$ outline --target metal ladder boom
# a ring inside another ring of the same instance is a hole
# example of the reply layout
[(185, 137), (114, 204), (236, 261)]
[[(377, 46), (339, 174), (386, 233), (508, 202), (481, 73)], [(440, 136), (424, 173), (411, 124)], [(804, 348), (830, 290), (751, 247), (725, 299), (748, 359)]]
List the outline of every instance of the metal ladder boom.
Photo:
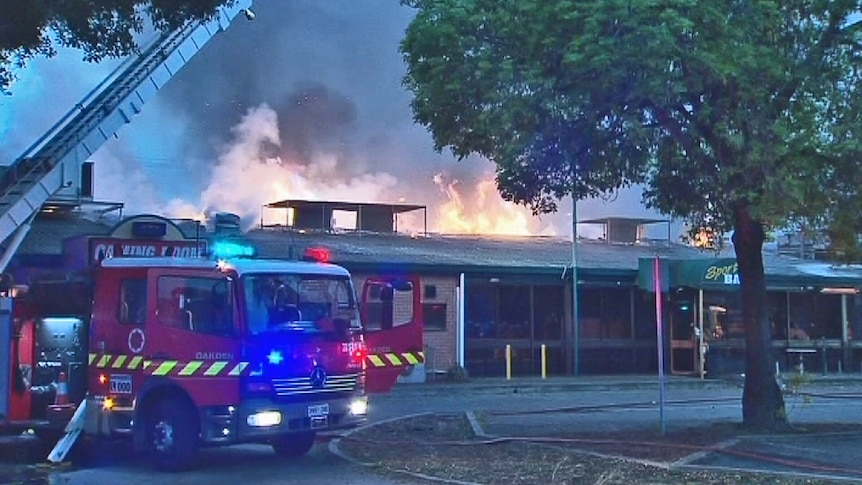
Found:
[[(229, 7), (220, 8), (215, 18), (204, 22), (190, 22), (175, 31), (163, 33), (139, 54), (129, 58), (11, 164), (0, 171), (0, 243), (7, 241), (19, 229), (26, 230), (26, 223), (48, 201), (73, 205), (87, 199), (81, 192), (81, 165), (125, 124), (130, 123), (146, 103), (217, 33), (226, 29), (237, 15), (251, 7), (252, 0), (238, 0)], [(17, 244), (7, 244), (6, 252), (17, 250)]]

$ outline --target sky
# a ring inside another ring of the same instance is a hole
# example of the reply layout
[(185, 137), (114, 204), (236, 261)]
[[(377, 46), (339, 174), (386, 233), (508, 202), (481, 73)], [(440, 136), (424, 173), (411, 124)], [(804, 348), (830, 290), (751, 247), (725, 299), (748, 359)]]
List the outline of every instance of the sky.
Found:
[[(282, 215), (260, 209), (263, 204), (289, 198), (362, 202), (401, 202), (428, 206), (428, 229), (434, 232), (571, 235), (571, 201), (561, 201), (559, 213), (534, 218), (526, 209), (502, 201), (495, 189), (493, 163), (475, 156), (459, 162), (449, 152), (435, 153), (428, 130), (412, 121), (409, 92), (400, 84), (406, 69), (397, 48), (413, 12), (395, 0), (257, 0), (254, 22), (239, 16), (227, 31), (216, 36), (144, 107), (142, 112), (94, 155), (97, 200), (124, 202), (124, 214), (156, 213), (174, 217), (199, 217), (221, 211), (238, 213), (247, 227)], [(20, 71), (11, 96), (0, 96), (0, 164), (8, 164), (112, 71), (118, 60), (97, 64), (81, 62), (81, 52), (63, 50), (52, 59), (36, 58)], [(591, 200), (578, 202), (579, 220), (609, 216), (662, 217), (642, 207), (639, 188), (620, 192), (613, 201)], [(601, 234), (600, 226), (580, 224), (579, 235), (595, 238)], [(419, 218), (399, 222), (399, 228), (420, 225)]]

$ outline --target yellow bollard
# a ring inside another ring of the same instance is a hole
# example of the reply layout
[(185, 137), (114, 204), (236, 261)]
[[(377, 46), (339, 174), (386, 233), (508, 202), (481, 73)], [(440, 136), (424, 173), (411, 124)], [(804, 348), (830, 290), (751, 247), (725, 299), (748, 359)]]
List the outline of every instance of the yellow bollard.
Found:
[(512, 375), (511, 362), (511, 345), (507, 343), (506, 348), (506, 376), (507, 380), (511, 380)]
[(547, 363), (546, 344), (541, 344), (541, 375), (542, 379), (546, 379), (547, 375), (546, 371)]

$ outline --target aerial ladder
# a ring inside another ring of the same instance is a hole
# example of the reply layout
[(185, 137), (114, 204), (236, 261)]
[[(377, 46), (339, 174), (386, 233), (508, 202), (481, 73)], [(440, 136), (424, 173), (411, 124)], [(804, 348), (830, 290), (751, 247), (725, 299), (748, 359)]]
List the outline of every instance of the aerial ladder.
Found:
[[(8, 279), (2, 277), (2, 273), (26, 236), (35, 217), (46, 206), (77, 207), (92, 200), (92, 163), (87, 160), (125, 124), (129, 123), (148, 101), (216, 34), (225, 30), (240, 13), (250, 20), (255, 17), (251, 9), (252, 0), (237, 0), (228, 6), (220, 8), (212, 19), (204, 21), (189, 21), (177, 29), (159, 34), (137, 54), (126, 59), (103, 81), (10, 165), (0, 168), (0, 317), (0, 349), (10, 349), (12, 322), (12, 299), (7, 293)], [(65, 430), (65, 434), (52, 451), (49, 460), (61, 462), (82, 430), (84, 405), (80, 405)], [(6, 396), (12, 384), (9, 373), (0, 368), (0, 396)], [(8, 403), (0, 398), (0, 418), (8, 414)]]
[(214, 18), (206, 21), (191, 21), (172, 31), (161, 33), (137, 55), (129, 57), (104, 80), (11, 164), (1, 169), (0, 176), (0, 243), (4, 252), (0, 256), (0, 272), (3, 272), (25, 237), (35, 217), (45, 205), (74, 206), (93, 201), (92, 186), (92, 163), (87, 160), (125, 124), (130, 123), (145, 103), (155, 95), (213, 36), (227, 28), (237, 15), (242, 14), (250, 21), (254, 16), (251, 8), (252, 0), (238, 0), (229, 6), (220, 8)]

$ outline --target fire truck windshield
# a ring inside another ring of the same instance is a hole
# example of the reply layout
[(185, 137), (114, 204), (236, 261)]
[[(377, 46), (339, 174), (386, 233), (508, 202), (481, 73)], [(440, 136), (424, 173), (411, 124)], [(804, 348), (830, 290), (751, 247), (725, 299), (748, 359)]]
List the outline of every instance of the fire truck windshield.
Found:
[(247, 274), (241, 277), (246, 309), (248, 330), (252, 335), (270, 331), (296, 331), (345, 335), (349, 329), (359, 329), (359, 319), (354, 290), (349, 277), (314, 274)]

